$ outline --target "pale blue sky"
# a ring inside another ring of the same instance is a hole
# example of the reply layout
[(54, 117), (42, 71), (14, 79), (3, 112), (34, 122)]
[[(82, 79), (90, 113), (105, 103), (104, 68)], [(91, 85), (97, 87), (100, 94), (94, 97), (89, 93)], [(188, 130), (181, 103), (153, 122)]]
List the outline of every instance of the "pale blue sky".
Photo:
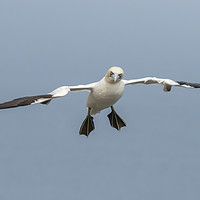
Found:
[[(78, 131), (87, 111), (85, 105), (88, 92), (71, 93), (64, 98), (55, 100), (47, 106), (40, 105), (0, 111), (1, 130), (0, 135), (0, 199), (5, 200), (55, 200), (78, 200), (82, 199), (93, 200), (119, 200), (123, 199), (130, 200), (156, 200), (199, 199), (200, 193), (200, 144), (200, 109), (199, 104), (200, 90), (196, 89), (173, 88), (171, 93), (164, 93), (161, 87), (155, 86), (136, 85), (127, 87), (124, 96), (115, 106), (117, 112), (127, 122), (127, 127), (118, 132), (110, 126), (106, 115), (111, 111), (106, 110), (94, 117), (96, 128), (88, 138), (78, 135)], [(115, 65), (122, 66), (125, 72), (125, 79), (153, 76), (193, 82), (200, 82), (200, 22), (199, 1), (195, 0), (151, 0), (84, 0), (28, 0), (0, 0), (0, 102), (23, 96), (47, 93), (62, 85), (73, 85), (89, 83), (101, 79), (109, 67)]]

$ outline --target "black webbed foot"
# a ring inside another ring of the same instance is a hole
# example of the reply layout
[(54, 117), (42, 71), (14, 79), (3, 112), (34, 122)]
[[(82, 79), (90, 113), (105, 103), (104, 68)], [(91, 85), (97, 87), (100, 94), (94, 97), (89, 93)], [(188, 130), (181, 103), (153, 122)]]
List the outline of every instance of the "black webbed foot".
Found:
[(123, 119), (119, 117), (119, 116), (114, 109), (112, 105), (111, 108), (112, 112), (108, 115), (107, 114), (108, 119), (109, 117), (110, 125), (115, 128), (119, 131), (121, 127), (127, 126), (126, 125), (126, 124), (123, 120)]
[(90, 109), (91, 111), (90, 107), (88, 110), (88, 114), (82, 124), (79, 132), (80, 135), (86, 135), (88, 137), (91, 131), (93, 131), (95, 128), (93, 120), (93, 118), (90, 114)]

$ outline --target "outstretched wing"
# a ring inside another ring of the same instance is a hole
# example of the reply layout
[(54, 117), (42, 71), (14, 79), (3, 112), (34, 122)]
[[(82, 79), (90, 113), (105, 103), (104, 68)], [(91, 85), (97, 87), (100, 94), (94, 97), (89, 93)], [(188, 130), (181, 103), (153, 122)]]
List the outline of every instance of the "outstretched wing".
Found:
[(34, 96), (30, 96), (19, 98), (6, 102), (0, 104), (0, 109), (15, 108), (13, 107), (25, 106), (35, 104), (41, 103), (39, 104), (44, 104), (48, 105), (52, 99), (60, 97), (62, 97), (68, 94), (69, 91), (91, 91), (93, 87), (94, 83), (92, 84), (85, 85), (71, 86), (63, 86), (58, 88), (47, 94)]
[(129, 80), (123, 80), (126, 86), (127, 85), (131, 85), (140, 83), (147, 84), (154, 84), (161, 85), (163, 86), (163, 90), (166, 92), (167, 92), (171, 91), (171, 87), (173, 86), (177, 86), (187, 88), (200, 88), (200, 84), (198, 83), (192, 83), (180, 81), (174, 81), (170, 79), (164, 79), (153, 77), (147, 77), (145, 78)]

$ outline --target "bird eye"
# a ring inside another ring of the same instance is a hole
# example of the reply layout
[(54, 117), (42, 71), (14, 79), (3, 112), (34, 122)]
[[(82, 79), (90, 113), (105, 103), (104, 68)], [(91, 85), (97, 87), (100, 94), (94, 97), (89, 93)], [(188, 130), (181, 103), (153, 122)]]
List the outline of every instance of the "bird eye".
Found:
[(121, 78), (122, 78), (122, 74), (119, 74), (118, 77)]
[(111, 76), (115, 75), (114, 74), (111, 70), (110, 75)]

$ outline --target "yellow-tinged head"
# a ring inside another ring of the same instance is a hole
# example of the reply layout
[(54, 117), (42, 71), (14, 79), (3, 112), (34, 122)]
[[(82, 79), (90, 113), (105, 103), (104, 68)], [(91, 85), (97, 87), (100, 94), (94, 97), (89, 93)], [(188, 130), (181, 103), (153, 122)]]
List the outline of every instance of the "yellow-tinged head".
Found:
[(120, 81), (123, 77), (124, 73), (122, 69), (122, 68), (114, 66), (115, 67), (111, 67), (107, 72), (105, 76), (106, 80), (111, 83), (114, 83)]

